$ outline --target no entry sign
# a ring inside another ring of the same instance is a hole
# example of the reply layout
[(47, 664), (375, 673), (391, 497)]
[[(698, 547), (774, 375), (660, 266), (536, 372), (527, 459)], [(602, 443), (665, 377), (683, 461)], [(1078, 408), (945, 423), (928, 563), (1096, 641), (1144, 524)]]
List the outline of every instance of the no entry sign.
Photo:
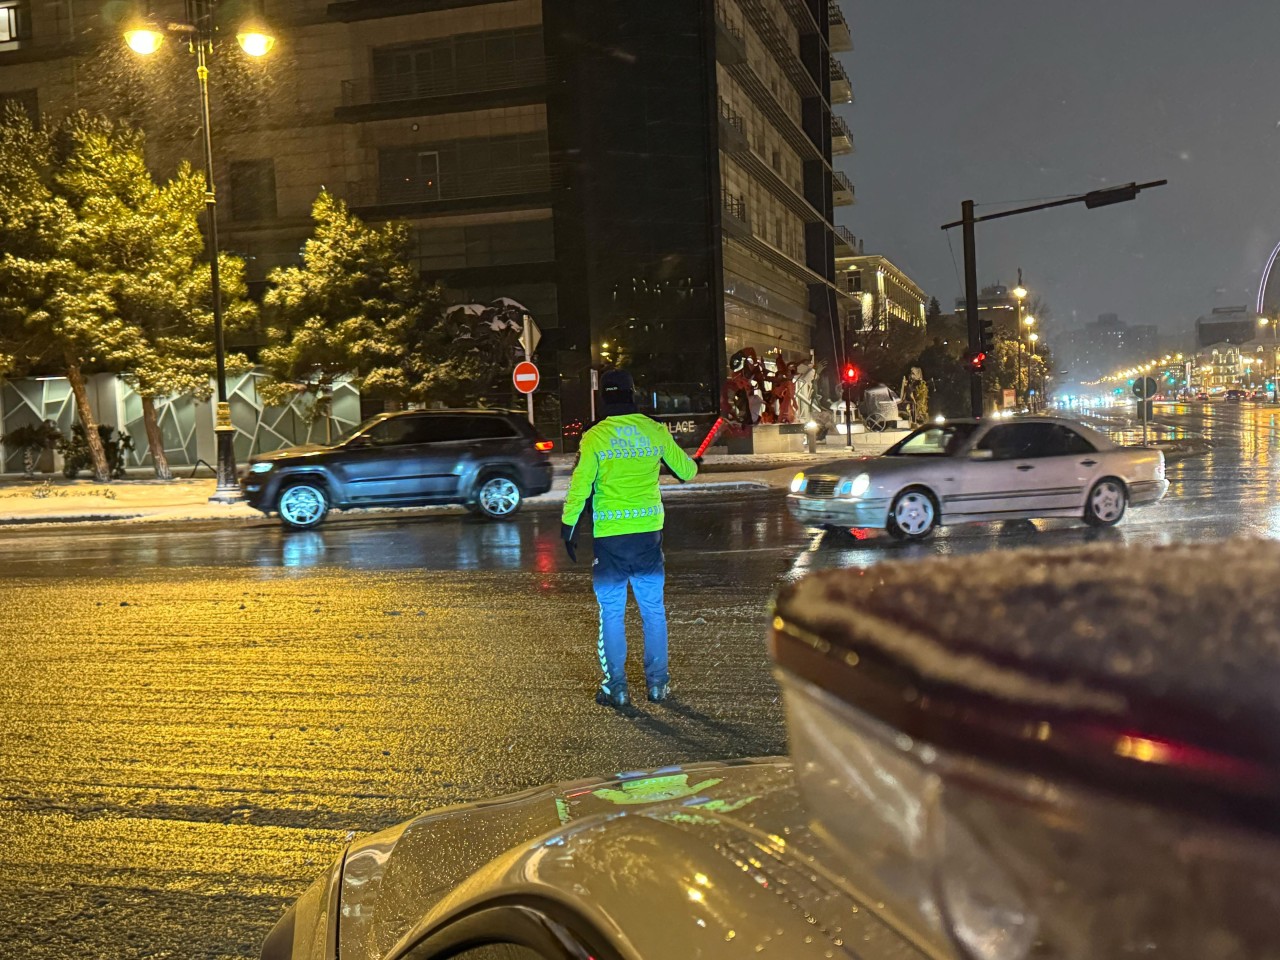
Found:
[(513, 380), (516, 389), (523, 394), (530, 394), (535, 391), (540, 381), (540, 375), (536, 365), (527, 361), (523, 361), (514, 367)]

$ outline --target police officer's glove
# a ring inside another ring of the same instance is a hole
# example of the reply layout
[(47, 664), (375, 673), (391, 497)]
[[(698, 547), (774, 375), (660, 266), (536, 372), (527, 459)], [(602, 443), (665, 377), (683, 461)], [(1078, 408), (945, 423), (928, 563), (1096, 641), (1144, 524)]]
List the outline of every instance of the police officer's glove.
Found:
[(576, 526), (572, 526), (562, 523), (561, 535), (564, 542), (566, 552), (568, 556), (573, 563), (577, 563), (577, 551), (578, 543), (576, 533)]

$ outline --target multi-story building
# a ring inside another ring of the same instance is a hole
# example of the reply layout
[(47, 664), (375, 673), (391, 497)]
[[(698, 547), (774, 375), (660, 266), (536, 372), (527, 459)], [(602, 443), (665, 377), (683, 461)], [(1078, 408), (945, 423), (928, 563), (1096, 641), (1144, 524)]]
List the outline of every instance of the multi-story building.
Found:
[[(416, 261), (425, 277), (443, 282), (459, 302), (512, 298), (526, 305), (542, 329), (540, 419), (569, 423), (590, 417), (590, 369), (610, 360), (627, 363), (656, 414), (716, 413), (728, 354), (745, 347), (824, 357), (836, 369), (841, 292), (835, 274), (835, 207), (853, 202), (853, 186), (832, 167), (833, 154), (852, 150), (850, 131), (831, 105), (852, 100), (851, 84), (833, 53), (851, 49), (848, 26), (830, 0), (367, 0), (214, 0), (215, 14), (255, 9), (274, 30), (276, 49), (260, 63), (241, 63), (227, 22), (212, 61), (216, 169), (223, 248), (245, 255), (258, 289), (272, 268), (297, 262), (312, 202), (323, 186), (368, 220), (405, 219), (414, 227)], [(0, 98), (20, 99), (32, 111), (58, 115), (78, 106), (131, 117), (149, 127), (158, 169), (180, 156), (198, 159), (194, 67), (176, 43), (167, 45), (168, 64), (135, 62), (120, 40), (121, 21), (99, 0), (0, 0)], [(161, 20), (189, 14), (179, 0), (153, 0), (150, 11)], [(162, 115), (180, 118), (167, 132), (153, 122)]]
[[(1010, 335), (1019, 336), (1019, 301), (1007, 286), (1000, 284), (994, 284), (982, 288), (977, 299), (980, 319), (992, 321), (992, 329)], [(955, 301), (956, 315), (965, 316), (967, 307), (965, 297), (958, 297)]]
[(879, 255), (836, 256), (837, 276), (842, 289), (854, 299), (851, 316), (853, 332), (887, 329), (891, 319), (909, 324), (924, 327), (927, 297), (922, 289), (886, 257)]
[(1229, 343), (1239, 345), (1253, 340), (1258, 334), (1259, 323), (1257, 315), (1244, 306), (1213, 308), (1210, 315), (1197, 318), (1195, 325), (1197, 348), (1211, 347), (1220, 343)]
[(1073, 380), (1086, 381), (1111, 374), (1116, 370), (1132, 364), (1145, 362), (1158, 355), (1160, 344), (1159, 328), (1154, 325), (1130, 325), (1119, 319), (1117, 313), (1100, 314), (1097, 320), (1064, 332), (1055, 339), (1058, 359), (1064, 369), (1069, 371)]

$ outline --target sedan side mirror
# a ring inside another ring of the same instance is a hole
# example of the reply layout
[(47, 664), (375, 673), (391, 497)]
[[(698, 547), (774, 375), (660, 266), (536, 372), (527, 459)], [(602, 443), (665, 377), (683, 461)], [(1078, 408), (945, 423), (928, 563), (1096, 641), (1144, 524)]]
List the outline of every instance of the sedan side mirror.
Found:
[(990, 460), (994, 459), (994, 451), (989, 449), (974, 449), (969, 452), (969, 458), (972, 460)]

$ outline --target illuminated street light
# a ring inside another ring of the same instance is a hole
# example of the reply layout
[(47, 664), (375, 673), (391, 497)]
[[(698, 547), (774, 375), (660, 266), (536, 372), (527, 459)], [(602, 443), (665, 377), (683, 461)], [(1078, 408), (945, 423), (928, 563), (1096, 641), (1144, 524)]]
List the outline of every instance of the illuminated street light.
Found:
[(164, 40), (164, 33), (148, 22), (142, 21), (126, 30), (124, 34), (127, 45), (136, 53), (144, 56), (148, 56), (158, 51)]
[(1036, 322), (1036, 317), (1028, 315), (1024, 320), (1025, 325), (1029, 327), (1034, 326)]
[(1020, 300), (1024, 299), (1028, 294), (1027, 289), (1020, 284), (1014, 288), (1012, 292), (1015, 297)]
[(1037, 342), (1039, 338), (1038, 334), (1034, 332), (1028, 333), (1028, 340), (1033, 344)]
[[(218, 0), (190, 0), (187, 7), (191, 20), (187, 22), (169, 22), (162, 28), (152, 20), (135, 20), (124, 32), (124, 38), (130, 49), (143, 56), (154, 54), (161, 47), (165, 32), (177, 34), (187, 40), (190, 52), (195, 55), (199, 85), (199, 108), (203, 138), (206, 189), (205, 197), (216, 369), (217, 404), (214, 429), (217, 442), (216, 471), (217, 479), (213, 502), (233, 502), (241, 498), (237, 477), (234, 441), (235, 433), (228, 396), (225, 362), (225, 345), (219, 264), (219, 248), (208, 80), (208, 57), (212, 52), (215, 33), (214, 12)], [(251, 20), (241, 26), (236, 38), (246, 54), (257, 57), (266, 55), (274, 45), (275, 39), (259, 21)]]
[(255, 20), (243, 25), (236, 35), (238, 43), (246, 54), (256, 58), (264, 56), (270, 52), (275, 43), (275, 37), (259, 22)]

